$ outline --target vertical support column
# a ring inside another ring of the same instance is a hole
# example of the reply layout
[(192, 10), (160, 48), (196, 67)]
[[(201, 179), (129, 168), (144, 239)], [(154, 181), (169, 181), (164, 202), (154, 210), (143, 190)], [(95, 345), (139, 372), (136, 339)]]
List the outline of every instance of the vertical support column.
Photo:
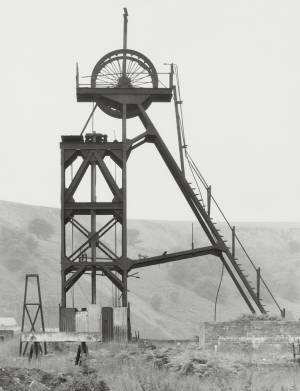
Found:
[[(92, 263), (96, 262), (96, 239), (95, 235), (96, 231), (96, 215), (95, 211), (91, 211), (91, 235), (93, 238), (91, 241), (91, 261)], [(93, 161), (91, 164), (91, 201), (92, 203), (96, 202), (96, 163)], [(92, 304), (96, 304), (96, 269), (97, 268), (93, 267), (91, 273), (91, 302)], [(94, 142), (96, 141), (95, 139)]]
[[(178, 105), (182, 103), (181, 101), (178, 101), (177, 92), (176, 86), (172, 86), (174, 103), (177, 131), (178, 143), (180, 160), (180, 164), (181, 170), (184, 176), (185, 176), (185, 170), (184, 163), (183, 150), (182, 135), (182, 131), (181, 120), (179, 112)], [(174, 71), (173, 68), (173, 64), (171, 64), (171, 74), (172, 76)]]
[[(127, 107), (125, 103), (122, 106), (122, 170), (122, 190), (123, 200), (122, 223), (122, 258), (125, 260), (127, 257), (127, 158), (126, 127)], [(124, 20), (123, 43), (123, 54), (122, 75), (125, 81), (126, 75), (126, 60), (127, 38), (127, 33), (128, 15), (127, 8), (124, 8)], [(122, 280), (124, 288), (122, 294), (122, 306), (127, 307), (127, 280), (128, 274), (125, 269), (122, 274)]]
[[(122, 223), (122, 258), (125, 259), (127, 258), (127, 154), (126, 131), (127, 133), (126, 124), (127, 108), (126, 104), (123, 104), (122, 111), (122, 171), (122, 190), (123, 200)], [(127, 306), (127, 271), (124, 270), (122, 276), (122, 281), (124, 286), (122, 294), (122, 306)]]
[[(113, 296), (113, 307), (118, 307), (120, 306), (119, 297), (119, 291), (117, 287), (113, 284), (112, 286)], [(115, 241), (114, 251), (116, 255), (118, 254), (117, 237), (117, 224), (115, 224), (114, 229), (114, 243)], [(115, 181), (116, 179), (116, 165), (115, 167)], [(117, 274), (117, 272), (114, 272), (114, 274)]]
[(64, 309), (66, 306), (66, 301), (65, 280), (66, 280), (65, 273), (62, 266), (64, 258), (65, 258), (65, 248), (66, 244), (65, 237), (65, 216), (64, 203), (65, 181), (65, 162), (64, 149), (61, 149), (61, 305)]
[(261, 270), (259, 266), (256, 270), (257, 272), (257, 299), (260, 300), (260, 284), (261, 274)]
[(122, 298), (122, 305), (123, 307), (127, 307), (128, 303), (127, 290), (127, 281), (128, 275), (127, 271), (123, 271), (122, 278), (123, 287)]
[[(43, 311), (42, 301), (41, 294), (40, 284), (39, 275), (36, 275), (37, 281), (38, 293), (38, 297), (40, 309), (41, 321), (42, 331), (45, 332), (45, 327)], [(47, 354), (47, 344), (48, 343), (44, 342), (44, 353)]]
[[(25, 332), (24, 331), (25, 320), (26, 302), (27, 295), (28, 279), (28, 275), (26, 275), (25, 280), (25, 288), (23, 304), (22, 318), (21, 329), (21, 333)], [(20, 340), (19, 351), (19, 352), (20, 357), (22, 353), (22, 343)]]

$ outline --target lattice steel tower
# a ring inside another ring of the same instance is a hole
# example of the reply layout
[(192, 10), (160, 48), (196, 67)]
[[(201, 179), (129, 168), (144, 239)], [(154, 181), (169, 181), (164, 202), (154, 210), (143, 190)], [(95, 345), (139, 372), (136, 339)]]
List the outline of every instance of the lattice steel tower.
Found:
[[(85, 130), (97, 107), (109, 116), (120, 119), (122, 124), (122, 140), (110, 142), (105, 135), (96, 133), (76, 136), (62, 136), (61, 149), (61, 271), (62, 290), (61, 305), (65, 308), (67, 303), (66, 297), (68, 292), (84, 273), (91, 273), (91, 302), (96, 303), (96, 278), (97, 272), (105, 276), (120, 290), (122, 297), (122, 306), (127, 306), (127, 285), (128, 273), (134, 269), (206, 255), (215, 255), (220, 259), (251, 312), (266, 312), (260, 298), (260, 283), (266, 284), (260, 275), (260, 268), (254, 269), (258, 276), (256, 289), (252, 286), (236, 259), (235, 252), (236, 235), (234, 227), (230, 227), (232, 231), (232, 246), (228, 247), (211, 217), (211, 204), (213, 200), (210, 186), (204, 183), (207, 194), (207, 205), (199, 198), (185, 177), (183, 155), (186, 147), (182, 133), (179, 106), (181, 102), (173, 82), (174, 68), (172, 63), (167, 87), (161, 87), (156, 69), (150, 60), (141, 53), (127, 48), (127, 9), (124, 10), (124, 20), (123, 48), (109, 53), (100, 59), (94, 67), (89, 85), (79, 84), (79, 74), (77, 68), (77, 102), (94, 102), (93, 109), (83, 130)], [(211, 244), (205, 247), (193, 248), (187, 250), (143, 259), (129, 259), (127, 252), (127, 161), (132, 151), (145, 143), (152, 143), (157, 149)], [(180, 165), (178, 165), (146, 112), (150, 105), (155, 102), (169, 102), (174, 99), (177, 124), (180, 158)], [(121, 226), (122, 238), (121, 254), (117, 255), (103, 240), (103, 236), (117, 224)], [(96, 174), (98, 170), (102, 175), (113, 195), (111, 202), (98, 202), (96, 198)], [(90, 168), (90, 199), (85, 202), (75, 202), (74, 194)], [(145, 128), (144, 132), (131, 139), (127, 138), (127, 119), (138, 117)], [(83, 243), (69, 251), (67, 228), (72, 227), (86, 238)], [(120, 169), (122, 174), (121, 187), (117, 183), (104, 159), (111, 159)], [(66, 171), (79, 157), (83, 160), (68, 186), (66, 184)], [(103, 226), (97, 226), (97, 218), (100, 215), (109, 217)], [(86, 216), (85, 224), (78, 221), (77, 215)], [(96, 255), (99, 251), (105, 258)]]

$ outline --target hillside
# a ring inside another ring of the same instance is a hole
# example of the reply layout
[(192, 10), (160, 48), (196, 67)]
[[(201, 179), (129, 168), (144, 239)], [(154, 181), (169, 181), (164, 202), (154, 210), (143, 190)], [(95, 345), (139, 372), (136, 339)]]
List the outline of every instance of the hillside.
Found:
[[(40, 207), (0, 201), (0, 316), (13, 316), (20, 320), (24, 288), (24, 274), (29, 273), (39, 273), (42, 285), (42, 294), (47, 327), (57, 327), (58, 306), (60, 299), (60, 233), (59, 210), (54, 208)], [(129, 282), (129, 299), (131, 303), (133, 330), (140, 330), (141, 335), (149, 337), (180, 338), (188, 338), (198, 333), (199, 321), (213, 320), (214, 300), (221, 272), (221, 266), (218, 260), (212, 256), (164, 265), (150, 267), (139, 272), (139, 279), (131, 278)], [(257, 264), (261, 266), (263, 275), (278, 300), (287, 310), (288, 317), (296, 319), (300, 317), (299, 293), (298, 288), (300, 257), (300, 223), (245, 223), (236, 223), (239, 235)], [(191, 247), (191, 224), (187, 222), (172, 222), (131, 220), (129, 224), (129, 256), (161, 254), (165, 251), (175, 251)], [(232, 283), (225, 274), (220, 293), (218, 308), (218, 320), (230, 319), (248, 311)], [(82, 278), (75, 291), (75, 306), (82, 307), (88, 303), (90, 291), (88, 276)], [(100, 278), (98, 284), (98, 302), (104, 305), (111, 305), (111, 285), (106, 279)], [(204, 243), (203, 237), (196, 228), (195, 233), (196, 245)]]

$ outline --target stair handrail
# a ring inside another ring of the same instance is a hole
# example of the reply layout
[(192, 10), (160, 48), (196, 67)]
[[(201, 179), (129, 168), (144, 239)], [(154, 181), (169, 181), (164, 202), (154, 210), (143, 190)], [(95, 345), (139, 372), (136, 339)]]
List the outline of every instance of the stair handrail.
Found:
[[(179, 116), (180, 120), (179, 124), (180, 128), (181, 135), (183, 143), (184, 154), (189, 167), (196, 186), (198, 190), (203, 204), (204, 204), (204, 200), (202, 195), (202, 191), (196, 178), (197, 176), (200, 181), (206, 190), (207, 191), (211, 188), (200, 171), (187, 149), (188, 147), (186, 143), (185, 128), (184, 130), (182, 105), (180, 104)], [(224, 213), (216, 199), (213, 195), (210, 190), (210, 197), (214, 204), (217, 208), (226, 223), (230, 229), (241, 248), (246, 257), (249, 261), (255, 271), (257, 272), (258, 268), (246, 249), (236, 232), (236, 231), (227, 218)], [(269, 294), (282, 315), (285, 310), (281, 308), (265, 280), (260, 273), (260, 279)], [(181, 96), (181, 92), (179, 79), (178, 66), (175, 64), (173, 64), (175, 72), (176, 82), (175, 88), (177, 88), (179, 101), (182, 103)]]

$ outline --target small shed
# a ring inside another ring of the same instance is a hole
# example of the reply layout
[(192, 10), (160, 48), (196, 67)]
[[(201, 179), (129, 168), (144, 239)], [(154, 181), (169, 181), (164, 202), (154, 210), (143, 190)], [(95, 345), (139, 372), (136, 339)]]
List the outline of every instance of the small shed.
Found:
[(17, 323), (15, 319), (11, 317), (0, 317), (0, 341), (2, 341), (8, 338), (12, 338), (14, 336), (14, 332), (18, 331), (18, 327)]
[(64, 308), (60, 307), (60, 331), (65, 332), (90, 333), (96, 333), (102, 335), (102, 341), (105, 342), (115, 341), (120, 342), (127, 342), (130, 336), (129, 307), (102, 307), (96, 304), (91, 304), (80, 310), (73, 308)]

